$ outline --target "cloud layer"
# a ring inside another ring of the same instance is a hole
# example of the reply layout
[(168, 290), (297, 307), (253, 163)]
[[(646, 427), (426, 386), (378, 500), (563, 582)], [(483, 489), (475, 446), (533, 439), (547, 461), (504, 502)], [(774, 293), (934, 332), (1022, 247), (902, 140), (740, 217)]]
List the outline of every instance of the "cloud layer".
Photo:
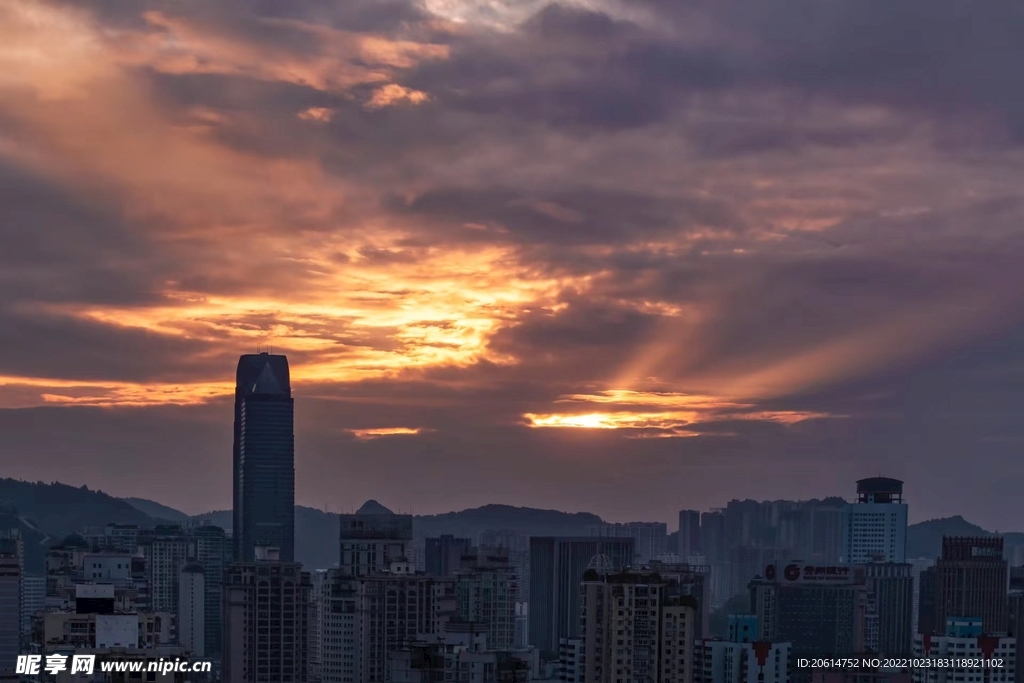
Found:
[[(760, 4), (695, 0), (588, 0), (556, 4), (478, 0), (127, 2), (11, 1), (0, 12), (0, 417), (15, 433), (0, 455), (15, 475), (58, 478), (74, 454), (44, 432), (85, 440), (116, 423), (119, 431), (89, 453), (88, 482), (196, 509), (226, 505), (229, 478), (220, 423), (236, 356), (266, 343), (289, 355), (300, 413), (300, 499), (314, 505), (381, 487), (381, 497), (428, 510), (495, 500), (586, 508), (618, 518), (667, 515), (677, 507), (718, 505), (733, 495), (806, 497), (849, 492), (852, 479), (880, 467), (907, 479), (920, 515), (962, 512), (993, 523), (1024, 508), (1010, 486), (1024, 477), (1011, 458), (1024, 436), (1019, 417), (1024, 283), (1023, 108), (1024, 9), (1014, 3), (771, 0)], [(151, 446), (143, 424), (194, 434), (195, 466), (215, 471), (209, 491), (164, 494), (117, 468), (132, 453), (136, 472), (163, 472), (181, 459), (175, 444)], [(979, 500), (938, 475), (971, 460), (979, 488), (998, 476), (1007, 488)]]

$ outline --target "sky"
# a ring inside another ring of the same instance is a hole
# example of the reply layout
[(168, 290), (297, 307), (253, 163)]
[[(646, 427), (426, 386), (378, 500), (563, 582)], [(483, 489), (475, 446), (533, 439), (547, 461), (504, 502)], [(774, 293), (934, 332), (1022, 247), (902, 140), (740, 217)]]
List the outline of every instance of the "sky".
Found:
[(3, 476), (74, 484), (156, 500), (191, 513), (230, 506), (231, 385), (238, 355), (270, 348), (289, 357), (296, 408), (297, 502), (339, 513), (373, 497), (393, 509), (424, 514), (495, 503), (590, 511), (615, 520), (673, 520), (679, 508), (716, 508), (735, 498), (853, 497), (856, 479), (881, 474), (905, 479), (912, 521), (958, 514), (994, 530), (1024, 529), (1024, 73), (1024, 6), (1014, 0), (762, 0), (528, 0), (4, 0), (0, 12), (0, 465)]

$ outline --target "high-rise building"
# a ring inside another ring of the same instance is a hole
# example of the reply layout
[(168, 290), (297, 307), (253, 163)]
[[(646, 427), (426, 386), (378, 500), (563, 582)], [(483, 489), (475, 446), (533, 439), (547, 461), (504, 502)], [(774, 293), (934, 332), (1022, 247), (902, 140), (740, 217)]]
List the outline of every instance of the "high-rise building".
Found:
[(443, 535), (436, 538), (426, 538), (425, 543), (425, 573), (437, 576), (452, 576), (460, 567), (463, 557), (469, 555), (472, 547), (471, 539), (465, 538), (456, 538), (451, 535)]
[(529, 634), (530, 644), (550, 657), (556, 656), (561, 638), (580, 638), (580, 586), (586, 569), (593, 567), (606, 573), (623, 570), (633, 564), (634, 538), (580, 537), (530, 537), (530, 573)]
[(177, 610), (179, 643), (194, 656), (201, 658), (206, 656), (205, 619), (206, 595), (203, 566), (197, 562), (188, 562), (182, 567), (180, 575), (179, 602)]
[(306, 683), (309, 678), (309, 623), (312, 611), (311, 598), (312, 587), (309, 574), (303, 571), (298, 563), (281, 561), (278, 551), (272, 548), (256, 547), (252, 561), (231, 564), (225, 569), (222, 675), (224, 683)]
[(658, 574), (636, 571), (602, 575), (594, 569), (586, 571), (581, 589), (581, 612), (584, 670), (584, 680), (590, 683), (654, 683), (664, 681), (691, 681), (693, 676), (696, 613), (699, 606), (691, 596), (681, 591), (676, 583)]
[(918, 575), (917, 589), (918, 595), (918, 625), (915, 633), (927, 635), (941, 634), (942, 630), (936, 622), (936, 613), (937, 571), (934, 565), (921, 570)]
[(0, 680), (17, 680), (14, 673), (16, 660), (20, 650), (21, 640), (21, 596), (22, 560), (18, 538), (8, 537), (0, 537)]
[[(965, 681), (975, 683), (1015, 683), (1017, 663), (1017, 643), (1013, 637), (989, 635), (983, 633), (982, 620), (975, 618), (948, 618), (942, 635), (918, 634), (914, 638), (913, 658), (928, 658), (949, 661), (953, 666), (929, 667), (915, 667), (911, 669), (913, 683), (957, 683)], [(981, 659), (998, 661), (1000, 666), (957, 666), (956, 663)]]
[(288, 363), (285, 356), (260, 353), (242, 355), (237, 366), (234, 412), (233, 464), (234, 468), (233, 532), (236, 562), (252, 561), (256, 546), (279, 548), (282, 562), (294, 561), (294, 411)]
[(397, 515), (386, 510), (378, 511), (368, 503), (355, 513), (340, 515), (340, 568), (342, 573), (353, 576), (365, 576), (381, 571), (389, 571), (392, 563), (408, 561), (408, 550), (413, 537), (413, 521), (411, 515)]
[(184, 529), (175, 525), (160, 525), (153, 529), (140, 532), (138, 538), (139, 547), (147, 561), (148, 580), (150, 597), (151, 611), (176, 613), (178, 606), (178, 596), (180, 572), (189, 556), (189, 539)]
[(701, 546), (701, 553), (705, 558), (710, 570), (710, 591), (714, 605), (721, 604), (730, 597), (727, 586), (728, 580), (725, 562), (726, 546), (725, 519), (724, 511), (716, 510), (701, 514), (700, 532)]
[(841, 656), (863, 652), (865, 615), (867, 607), (867, 593), (863, 571), (854, 566), (813, 566), (795, 562), (782, 567), (769, 564), (763, 575), (750, 583), (752, 612), (758, 615), (760, 639), (772, 642), (790, 642), (794, 656)]
[(660, 522), (631, 522), (622, 524), (607, 523), (589, 527), (590, 535), (595, 537), (634, 538), (634, 563), (641, 565), (646, 565), (660, 556), (665, 555), (667, 551), (667, 524)]
[(908, 656), (912, 650), (914, 589), (913, 567), (906, 563), (871, 563), (864, 566), (868, 597), (868, 605), (865, 624), (865, 646), (869, 651), (889, 657)]
[(323, 683), (378, 683), (388, 679), (388, 653), (407, 648), (419, 638), (426, 635), (443, 633), (446, 625), (454, 616), (456, 607), (456, 579), (417, 574), (408, 563), (394, 562), (387, 569), (379, 568), (372, 574), (355, 575), (341, 569), (327, 570), (320, 593), (320, 675)]
[(460, 568), (456, 573), (457, 608), (456, 615), (459, 620), (481, 624), (486, 634), (488, 649), (507, 651), (516, 649), (516, 597), (518, 593), (518, 577), (507, 556), (499, 551), (481, 549), (476, 556), (464, 556)]
[(1003, 537), (943, 537), (942, 555), (936, 563), (935, 604), (934, 626), (938, 627), (945, 624), (948, 617), (970, 617), (980, 619), (985, 634), (1006, 634), (1008, 627), (1008, 604), (1007, 600), (1008, 572), (1007, 562), (1003, 558)]
[(903, 482), (892, 478), (876, 477), (857, 481), (857, 502), (846, 506), (844, 518), (844, 562), (848, 564), (864, 564), (874, 561), (901, 563), (905, 561), (908, 508), (902, 497)]
[(676, 552), (682, 562), (688, 562), (690, 557), (701, 553), (700, 534), (700, 512), (693, 510), (681, 510), (679, 514), (678, 542)]
[(222, 647), (222, 616), (223, 592), (222, 587), (225, 559), (233, 554), (230, 547), (230, 541), (222, 528), (211, 525), (203, 525), (191, 530), (191, 544), (190, 556), (203, 567), (205, 597), (204, 614), (204, 634), (205, 642), (204, 649), (208, 656), (221, 653)]

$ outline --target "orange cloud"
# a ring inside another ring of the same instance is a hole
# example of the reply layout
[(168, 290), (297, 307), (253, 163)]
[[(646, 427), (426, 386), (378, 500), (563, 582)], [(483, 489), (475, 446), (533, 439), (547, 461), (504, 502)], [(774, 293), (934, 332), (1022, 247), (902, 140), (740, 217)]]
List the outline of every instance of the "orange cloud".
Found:
[(414, 105), (418, 105), (428, 101), (429, 97), (426, 93), (391, 83), (375, 90), (366, 105), (367, 109), (373, 110), (404, 103)]
[[(702, 434), (694, 424), (737, 420), (762, 421), (790, 425), (808, 420), (835, 417), (824, 413), (805, 411), (755, 411), (752, 405), (715, 397), (666, 392), (650, 392), (626, 390), (608, 390), (592, 394), (575, 394), (560, 398), (555, 404), (571, 403), (582, 406), (578, 410), (540, 414), (530, 413), (523, 415), (529, 426), (536, 428), (558, 428), (643, 430), (629, 435), (639, 438), (662, 437), (690, 437)], [(587, 410), (586, 405), (608, 406), (602, 410)]]
[(356, 429), (347, 430), (359, 439), (373, 439), (392, 436), (404, 436), (420, 434), (423, 430), (419, 428), (394, 427), (388, 428)]

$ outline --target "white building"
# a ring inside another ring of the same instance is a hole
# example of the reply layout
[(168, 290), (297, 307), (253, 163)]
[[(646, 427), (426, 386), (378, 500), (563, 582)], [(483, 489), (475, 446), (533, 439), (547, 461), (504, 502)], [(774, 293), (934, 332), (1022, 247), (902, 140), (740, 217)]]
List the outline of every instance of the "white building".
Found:
[(873, 561), (905, 563), (908, 508), (902, 497), (903, 481), (882, 477), (876, 477), (857, 481), (858, 501), (847, 505), (843, 514), (844, 537), (843, 542), (843, 563), (848, 564), (866, 564)]
[(974, 618), (948, 618), (945, 636), (929, 636), (919, 634), (915, 636), (913, 657), (920, 658), (959, 660), (996, 660), (999, 666), (977, 667), (948, 666), (938, 667), (915, 667), (912, 671), (913, 683), (1014, 683), (1016, 672), (1016, 642), (1013, 637), (981, 636), (981, 620)]
[(201, 658), (205, 656), (206, 586), (203, 566), (195, 561), (185, 565), (180, 572), (178, 598), (178, 622), (179, 644), (195, 656)]

